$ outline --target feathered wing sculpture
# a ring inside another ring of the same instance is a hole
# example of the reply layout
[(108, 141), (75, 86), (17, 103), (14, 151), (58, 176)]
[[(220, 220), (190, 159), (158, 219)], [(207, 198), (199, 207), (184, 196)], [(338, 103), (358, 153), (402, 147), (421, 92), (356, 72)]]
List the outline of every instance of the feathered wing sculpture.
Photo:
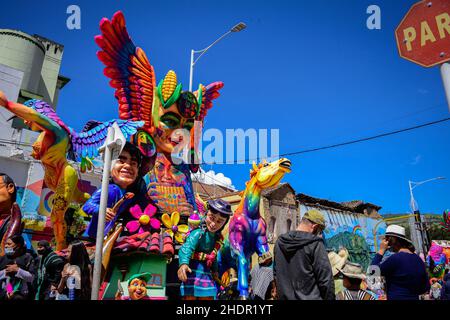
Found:
[(71, 147), (68, 153), (71, 160), (82, 162), (84, 158), (93, 158), (99, 155), (98, 150), (104, 143), (106, 139), (108, 128), (116, 122), (124, 135), (126, 139), (136, 133), (138, 129), (144, 125), (144, 121), (114, 120), (110, 120), (105, 122), (89, 121), (87, 128), (91, 128), (88, 130), (83, 130), (82, 132), (78, 133), (73, 129), (65, 124), (59, 117), (50, 105), (43, 101), (34, 99), (25, 102), (24, 104), (55, 122), (65, 130), (70, 137)]
[(208, 210), (208, 206), (207, 202), (202, 199), (198, 193), (196, 193), (195, 196), (195, 200), (198, 210), (198, 211), (203, 218), (206, 214)]
[(198, 99), (200, 94), (202, 99), (201, 104), (200, 111), (197, 120), (203, 122), (206, 116), (208, 111), (212, 108), (213, 100), (217, 99), (220, 95), (219, 90), (223, 88), (224, 85), (223, 82), (217, 81), (206, 86), (200, 85), (198, 90), (194, 92), (194, 93)]
[[(145, 121), (144, 125), (133, 138), (134, 142), (144, 154), (150, 157), (155, 156), (157, 152), (153, 136), (159, 124), (159, 109), (162, 104), (165, 108), (176, 102), (182, 87), (177, 82), (175, 72), (170, 71), (157, 88), (154, 69), (143, 50), (135, 45), (128, 34), (123, 13), (118, 10), (111, 19), (103, 18), (100, 23), (101, 35), (95, 36), (95, 41), (101, 50), (97, 52), (98, 59), (105, 65), (104, 74), (110, 79), (110, 84), (115, 90), (115, 96), (118, 101), (120, 119), (138, 121)], [(199, 90), (193, 93), (199, 101), (200, 109), (195, 118), (197, 120), (203, 122), (208, 111), (212, 106), (212, 101), (219, 96), (219, 91), (223, 86), (223, 82), (215, 82), (205, 87), (200, 85)]]
[[(100, 23), (100, 29), (103, 34), (95, 36), (95, 41), (102, 50), (97, 52), (98, 59), (105, 65), (104, 72), (105, 76), (111, 79), (110, 84), (115, 90), (115, 96), (119, 104), (119, 116), (121, 120), (143, 121), (143, 130), (151, 134), (153, 125), (152, 120), (152, 114), (153, 98), (156, 86), (155, 81), (154, 71), (142, 49), (135, 46), (128, 34), (125, 24), (125, 20), (121, 11), (117, 11), (113, 16), (111, 21), (104, 17)], [(150, 135), (141, 135), (137, 144), (143, 153), (150, 157), (157, 153)]]

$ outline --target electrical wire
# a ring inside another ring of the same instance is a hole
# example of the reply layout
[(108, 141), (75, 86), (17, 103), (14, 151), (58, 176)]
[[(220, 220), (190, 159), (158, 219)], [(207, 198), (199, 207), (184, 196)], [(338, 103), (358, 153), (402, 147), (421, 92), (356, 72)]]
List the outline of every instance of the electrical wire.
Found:
[[(279, 157), (291, 156), (296, 155), (314, 152), (329, 149), (336, 148), (353, 144), (359, 143), (393, 135), (422, 128), (425, 127), (445, 122), (450, 120), (450, 117), (449, 117), (438, 120), (429, 122), (406, 128), (384, 133), (359, 139), (352, 140), (345, 142), (330, 145), (302, 150), (285, 153), (279, 155)], [(239, 160), (231, 162), (222, 162), (224, 163), (212, 162), (213, 163), (203, 162), (199, 164), (201, 165), (231, 164), (245, 163), (253, 161), (258, 161), (262, 159), (258, 157), (258, 158), (251, 159)], [(10, 140), (0, 139), (0, 143), (12, 144), (13, 145), (31, 146), (31, 144), (26, 143), (22, 143)]]
[[(446, 118), (406, 128), (393, 131), (372, 136), (368, 137), (335, 144), (319, 147), (285, 153), (279, 155), (279, 157), (283, 157), (296, 155), (314, 152), (334, 148), (336, 148), (348, 145), (359, 143), (376, 139), (397, 134), (418, 129), (429, 126), (445, 122), (450, 120), (450, 116)], [(239, 160), (231, 162), (227, 162), (221, 163), (213, 162), (213, 164), (232, 164), (245, 163), (253, 161), (258, 161), (262, 159), (258, 157), (258, 158), (251, 159)], [(211, 163), (204, 162), (203, 164), (209, 164)]]

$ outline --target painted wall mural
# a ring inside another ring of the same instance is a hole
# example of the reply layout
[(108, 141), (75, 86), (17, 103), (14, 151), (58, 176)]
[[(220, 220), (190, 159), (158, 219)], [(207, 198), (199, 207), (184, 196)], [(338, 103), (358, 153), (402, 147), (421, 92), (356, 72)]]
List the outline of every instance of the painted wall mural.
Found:
[[(366, 269), (369, 265), (373, 256), (379, 248), (380, 238), (385, 233), (386, 227), (386, 223), (380, 219), (375, 219), (364, 216), (342, 211), (313, 207), (321, 211), (325, 216), (327, 227), (324, 232), (325, 243), (327, 250), (334, 250), (337, 252), (342, 247), (348, 248), (349, 254), (349, 261), (361, 264)], [(301, 217), (306, 211), (314, 208), (308, 206), (300, 205)]]

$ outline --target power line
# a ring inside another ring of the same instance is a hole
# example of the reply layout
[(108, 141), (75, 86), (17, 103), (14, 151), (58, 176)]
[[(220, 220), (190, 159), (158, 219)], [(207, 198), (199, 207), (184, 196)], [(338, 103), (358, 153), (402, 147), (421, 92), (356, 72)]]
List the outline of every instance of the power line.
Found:
[[(236, 189), (232, 187), (234, 186), (228, 185), (226, 185), (221, 181), (216, 178), (212, 175), (208, 175), (208, 172), (204, 171), (205, 179), (208, 178), (209, 178), (218, 183), (219, 186), (230, 189)], [(212, 165), (214, 164), (211, 164), (211, 171), (215, 172), (212, 169)], [(202, 170), (201, 167), (200, 170)], [(204, 183), (207, 184), (209, 183)]]
[[(440, 123), (445, 122), (450, 120), (450, 116), (446, 118), (442, 119), (422, 124), (407, 128), (397, 130), (372, 136), (364, 138), (349, 141), (330, 145), (308, 149), (296, 151), (291, 152), (278, 155), (280, 157), (296, 155), (314, 152), (328, 149), (340, 147), (344, 146), (372, 140), (404, 132), (410, 131), (428, 126), (434, 125)], [(261, 160), (261, 158), (257, 158), (251, 159), (239, 160), (231, 162), (217, 163), (219, 162), (213, 162), (213, 164), (235, 164)], [(207, 164), (211, 163), (204, 162), (199, 165)]]
[(417, 129), (428, 126), (448, 121), (450, 120), (450, 117), (448, 117), (443, 119), (422, 124), (407, 128), (384, 133), (369, 137), (354, 140), (346, 142), (331, 145), (322, 147), (315, 148), (294, 152), (286, 153), (279, 156), (285, 156), (294, 155), (313, 152), (343, 146), (357, 143), (361, 142), (368, 141), (396, 134)]
[(211, 196), (208, 191), (207, 192), (203, 185), (197, 178), (195, 175), (193, 175), (196, 181), (201, 187), (206, 194), (207, 194), (210, 199), (211, 197)]
[[(308, 153), (349, 145), (372, 140), (400, 133), (414, 130), (433, 125), (445, 122), (450, 120), (450, 116), (442, 119), (406, 128), (393, 131), (372, 136), (340, 143), (319, 147), (303, 150), (280, 154), (279, 157), (289, 156)], [(225, 164), (233, 164), (244, 163), (252, 161), (258, 161), (262, 159), (258, 157), (259, 158), (240, 160), (220, 163), (216, 162), (211, 163), (203, 162), (198, 165)], [(27, 146), (31, 146), (31, 144), (26, 143), (22, 143), (10, 140), (0, 139), (0, 143), (5, 143), (9, 144)]]

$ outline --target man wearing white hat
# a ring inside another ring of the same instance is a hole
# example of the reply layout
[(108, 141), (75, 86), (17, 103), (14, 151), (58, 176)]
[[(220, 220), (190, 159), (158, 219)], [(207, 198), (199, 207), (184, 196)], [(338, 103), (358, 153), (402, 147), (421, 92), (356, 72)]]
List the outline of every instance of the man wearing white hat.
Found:
[[(419, 295), (423, 294), (428, 291), (430, 287), (425, 265), (419, 256), (413, 253), (414, 247), (411, 241), (406, 237), (405, 228), (398, 225), (391, 225), (387, 227), (385, 236), (380, 245), (380, 249), (373, 259), (372, 264), (380, 268), (381, 276), (384, 276), (386, 281), (386, 294), (388, 300), (419, 300)], [(389, 248), (395, 253), (384, 261), (382, 263), (383, 255)]]

